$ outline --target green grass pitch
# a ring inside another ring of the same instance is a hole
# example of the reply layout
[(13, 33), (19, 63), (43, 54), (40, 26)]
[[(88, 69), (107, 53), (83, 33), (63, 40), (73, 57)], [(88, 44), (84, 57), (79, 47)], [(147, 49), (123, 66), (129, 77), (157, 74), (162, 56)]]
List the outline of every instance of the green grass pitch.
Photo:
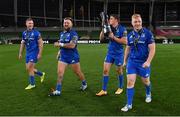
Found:
[[(56, 54), (58, 49), (53, 47), (53, 45), (45, 45), (44, 47), (43, 56), (36, 66), (40, 70), (46, 72), (46, 78), (43, 84), (40, 83), (40, 79), (36, 76), (36, 88), (32, 90), (23, 90), (28, 84), (28, 77), (27, 73), (25, 69), (25, 60), (19, 61), (18, 56), (19, 45), (0, 45), (0, 115), (47, 115), (75, 115), (79, 116), (92, 115), (96, 116), (100, 115), (111, 116), (124, 115), (128, 116), (135, 115), (179, 115), (180, 103), (180, 67), (180, 45), (176, 44), (172, 45), (164, 45), (158, 44), (156, 50), (156, 55), (152, 63), (152, 71), (151, 75), (152, 87), (152, 94), (153, 98), (152, 103), (146, 104), (144, 100), (145, 96), (145, 90), (143, 85), (139, 77), (137, 78), (135, 88), (135, 94), (133, 106), (132, 110), (126, 113), (121, 112), (120, 110), (124, 105), (126, 101), (125, 89), (122, 95), (115, 95), (114, 93), (117, 88), (117, 79), (114, 65), (111, 70), (109, 83), (108, 86), (108, 95), (104, 97), (96, 97), (95, 95), (101, 88), (102, 83), (101, 82), (102, 76), (103, 62), (106, 54), (107, 48), (107, 44), (91, 45), (81, 45), (81, 43), (78, 47), (81, 59), (81, 66), (87, 80), (88, 88), (85, 92), (79, 91), (81, 83), (69, 67), (66, 71), (63, 82), (62, 91), (62, 95), (59, 97), (48, 97), (48, 93), (50, 92), (50, 88), (54, 88), (56, 83), (57, 74), (56, 73), (57, 65)], [(126, 85), (126, 79), (125, 81), (125, 87)]]

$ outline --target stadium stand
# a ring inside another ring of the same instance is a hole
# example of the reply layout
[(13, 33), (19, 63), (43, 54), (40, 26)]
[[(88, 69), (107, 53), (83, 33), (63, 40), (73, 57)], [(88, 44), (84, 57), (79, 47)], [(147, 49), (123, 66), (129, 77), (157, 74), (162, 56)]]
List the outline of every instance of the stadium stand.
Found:
[(81, 39), (98, 39), (99, 32), (101, 28), (99, 13), (103, 10), (109, 14), (113, 13), (114, 14), (119, 14), (121, 23), (126, 26), (128, 30), (130, 30), (131, 24), (131, 15), (134, 13), (140, 13), (144, 20), (143, 25), (151, 29), (156, 35), (155, 37), (158, 39), (173, 39), (180, 40), (179, 32), (180, 32), (180, 0), (170, 0), (172, 1), (166, 0), (12, 0), (7, 0), (5, 1), (0, 1), (0, 40), (20, 40), (21, 36), (21, 33), (24, 29), (24, 22), (26, 18), (31, 17), (35, 20), (35, 24), (42, 33), (44, 39), (58, 39), (58, 32), (62, 30), (62, 22), (64, 17), (71, 16), (74, 21), (74, 26), (78, 32)]

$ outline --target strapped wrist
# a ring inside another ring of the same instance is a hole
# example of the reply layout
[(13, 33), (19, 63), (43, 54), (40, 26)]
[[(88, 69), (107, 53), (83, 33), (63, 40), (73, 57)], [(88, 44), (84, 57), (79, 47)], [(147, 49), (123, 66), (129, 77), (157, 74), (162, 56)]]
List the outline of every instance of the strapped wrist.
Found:
[(64, 43), (59, 43), (60, 48), (61, 47), (64, 47)]

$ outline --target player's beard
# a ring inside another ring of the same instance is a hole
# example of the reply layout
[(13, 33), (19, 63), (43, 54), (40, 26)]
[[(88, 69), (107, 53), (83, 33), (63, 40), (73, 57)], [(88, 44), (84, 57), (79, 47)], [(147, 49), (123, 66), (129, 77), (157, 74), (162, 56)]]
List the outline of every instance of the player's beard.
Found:
[(142, 29), (142, 26), (139, 27), (139, 26), (134, 29), (138, 32)]
[(27, 30), (32, 30), (33, 28), (33, 26), (29, 26), (28, 28), (27, 26)]
[(64, 28), (64, 30), (68, 32), (68, 30), (69, 32), (71, 28), (69, 26), (68, 28)]

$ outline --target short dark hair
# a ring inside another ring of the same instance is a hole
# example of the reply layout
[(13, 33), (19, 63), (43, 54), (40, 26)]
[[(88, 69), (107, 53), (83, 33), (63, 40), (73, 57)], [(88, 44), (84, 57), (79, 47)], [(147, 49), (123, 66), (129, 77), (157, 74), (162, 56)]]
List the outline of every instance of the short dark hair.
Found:
[(29, 21), (33, 21), (33, 19), (32, 18), (28, 18), (27, 17), (26, 22)]
[(73, 19), (70, 17), (65, 17), (64, 20), (70, 20), (73, 24)]
[(111, 14), (110, 16), (115, 17), (113, 18), (117, 19), (117, 20), (119, 24), (120, 20), (119, 16), (115, 14)]

